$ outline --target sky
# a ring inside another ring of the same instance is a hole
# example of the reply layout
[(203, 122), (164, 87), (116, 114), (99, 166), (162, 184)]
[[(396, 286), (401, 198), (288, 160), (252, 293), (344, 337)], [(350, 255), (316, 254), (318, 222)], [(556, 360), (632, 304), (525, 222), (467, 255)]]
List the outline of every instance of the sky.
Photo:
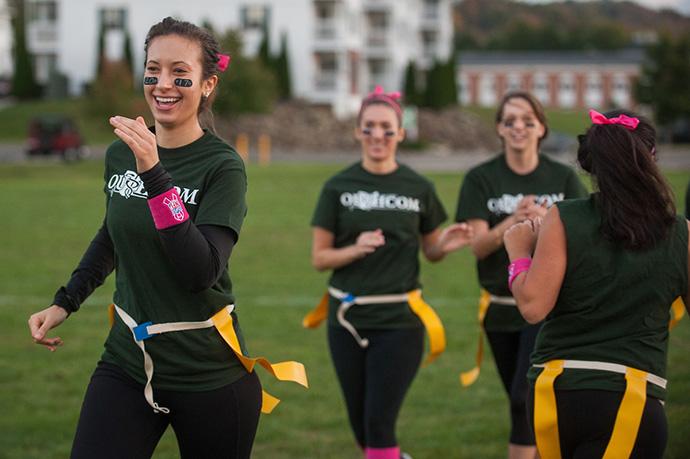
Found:
[[(665, 8), (672, 8), (677, 10), (686, 15), (690, 15), (690, 0), (634, 0), (638, 3), (654, 9)], [(520, 0), (529, 3), (549, 3), (558, 0)], [(580, 1), (587, 1), (585, 0), (577, 0)]]

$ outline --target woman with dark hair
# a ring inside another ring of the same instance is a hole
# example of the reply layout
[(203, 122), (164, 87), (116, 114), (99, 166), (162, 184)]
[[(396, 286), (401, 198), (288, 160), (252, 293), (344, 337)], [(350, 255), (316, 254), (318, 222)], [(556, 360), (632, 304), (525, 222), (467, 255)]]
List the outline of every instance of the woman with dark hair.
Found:
[(508, 281), (521, 313), (530, 324), (545, 321), (536, 342), (528, 376), (534, 401), (530, 402), (539, 452), (542, 458), (662, 458), (667, 438), (667, 428), (663, 405), (666, 391), (665, 375), (668, 343), (669, 306), (678, 295), (689, 305), (688, 272), (690, 253), (688, 230), (690, 223), (676, 213), (671, 190), (655, 164), (655, 130), (648, 121), (629, 112), (615, 111), (603, 115), (592, 110), (590, 114), (593, 124), (580, 139), (578, 161), (584, 170), (590, 173), (598, 190), (587, 198), (559, 203), (549, 211), (543, 221), (525, 221), (510, 228), (503, 237), (511, 262)]
[[(586, 196), (586, 191), (573, 170), (539, 153), (539, 145), (549, 132), (543, 107), (531, 93), (519, 91), (506, 94), (499, 104), (496, 114), (496, 129), (503, 145), (503, 152), (492, 159), (471, 169), (465, 177), (461, 189), (455, 218), (457, 222), (466, 222), (474, 229), (474, 237), (471, 244), (472, 250), (477, 259), (479, 282), (483, 290), (479, 304), (480, 325), (486, 333), (503, 386), (509, 397), (511, 425), (508, 458), (513, 459), (534, 458), (536, 453), (534, 437), (528, 422), (526, 409), (527, 383), (525, 377), (539, 324), (529, 325), (519, 314), (504, 275), (508, 257), (503, 245), (503, 234), (513, 224), (545, 215), (549, 207), (562, 200)], [(482, 335), (475, 369), (461, 375), (462, 385), (469, 386), (478, 376), (483, 350)]]
[[(176, 433), (182, 458), (249, 458), (261, 410), (269, 411), (276, 399), (262, 397), (261, 383), (252, 369), (257, 360), (247, 358), (236, 314), (228, 261), (246, 214), (246, 178), (244, 165), (237, 153), (199, 120), (210, 108), (220, 76), (229, 63), (229, 56), (221, 54), (218, 43), (207, 31), (187, 22), (167, 18), (150, 29), (145, 42), (144, 95), (155, 121), (150, 129), (142, 117), (134, 119), (114, 115), (109, 121), (119, 139), (108, 148), (105, 161), (106, 212), (102, 225), (67, 284), (58, 290), (51, 306), (31, 316), (29, 326), (34, 341), (53, 351), (63, 343), (60, 337), (48, 338), (47, 332), (61, 324), (115, 270), (116, 276), (113, 323), (103, 354), (87, 388), (72, 449), (72, 458), (149, 458), (169, 424)], [(300, 364), (287, 363), (302, 374), (298, 380), (306, 384)], [(272, 369), (266, 360), (257, 362)]]
[(446, 214), (431, 182), (396, 160), (397, 144), (403, 140), (402, 112), (397, 93), (387, 94), (378, 88), (362, 101), (355, 132), (362, 149), (362, 159), (329, 179), (323, 187), (313, 218), (312, 264), (320, 271), (332, 270), (328, 291), (317, 309), (305, 318), (304, 325), (312, 328), (327, 318), (329, 349), (345, 400), (351, 426), (358, 444), (368, 459), (399, 459), (401, 455), (395, 433), (397, 417), (404, 398), (421, 363), (426, 327), (430, 342), (429, 362), (444, 350), (445, 336), (439, 319), (421, 297), (418, 253), (420, 248), (429, 261), (439, 261), (447, 254), (468, 244), (471, 234), (467, 225), (458, 223), (441, 230)]

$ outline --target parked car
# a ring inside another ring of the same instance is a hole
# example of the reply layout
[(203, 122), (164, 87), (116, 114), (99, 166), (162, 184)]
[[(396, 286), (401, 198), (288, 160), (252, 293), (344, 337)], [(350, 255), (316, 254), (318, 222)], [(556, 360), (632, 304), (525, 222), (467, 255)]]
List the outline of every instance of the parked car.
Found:
[(61, 115), (45, 115), (35, 118), (29, 123), (28, 132), (28, 139), (27, 154), (32, 155), (58, 155), (67, 161), (72, 161), (81, 159), (88, 156), (89, 151), (85, 144), (81, 135), (78, 130), (76, 125), (71, 118)]
[(570, 135), (562, 132), (554, 131), (550, 131), (547, 137), (543, 141), (540, 146), (540, 150), (545, 153), (555, 154), (570, 153), (577, 152), (578, 144), (576, 137)]

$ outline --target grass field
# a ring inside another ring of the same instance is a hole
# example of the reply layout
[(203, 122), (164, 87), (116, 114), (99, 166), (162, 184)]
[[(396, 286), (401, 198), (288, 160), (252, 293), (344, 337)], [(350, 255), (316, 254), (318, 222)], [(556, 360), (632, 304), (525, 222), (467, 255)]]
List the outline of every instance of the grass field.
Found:
[[(99, 356), (108, 330), (106, 311), (113, 287), (112, 278), (89, 299), (83, 308), (58, 330), (66, 345), (53, 354), (31, 343), (25, 322), (31, 313), (47, 305), (57, 287), (65, 282), (100, 223), (103, 214), (102, 165), (94, 161), (70, 166), (55, 164), (0, 165), (0, 235), (0, 336), (4, 339), (0, 351), (0, 458), (67, 458), (84, 391)], [(252, 355), (264, 355), (275, 361), (294, 358), (307, 365), (311, 386), (309, 390), (287, 383), (277, 384), (259, 370), (266, 388), (284, 400), (272, 415), (262, 416), (253, 456), (260, 459), (317, 458), (360, 458), (349, 429), (327, 349), (324, 328), (309, 332), (300, 328), (301, 319), (323, 292), (328, 275), (315, 272), (310, 265), (310, 217), (321, 183), (341, 166), (337, 165), (283, 165), (264, 168), (249, 167), (249, 212), (240, 242), (231, 259), (231, 273), (237, 292), (239, 316)], [(477, 288), (473, 259), (466, 251), (454, 254), (440, 264), (423, 263), (422, 276), (427, 298), (445, 322), (448, 338), (448, 351), (435, 363), (419, 372), (400, 415), (398, 430), (401, 446), (416, 458), (505, 458), (508, 429), (508, 405), (489, 355), (479, 382), (469, 389), (459, 388), (457, 373), (472, 366), (477, 334), (475, 321)], [(684, 320), (670, 338), (668, 415), (670, 438), (666, 457), (676, 459), (690, 458), (690, 321)], [(461, 177), (451, 173), (430, 174), (448, 211), (452, 214)], [(174, 436), (169, 430), (156, 451), (156, 458), (178, 457)], [(690, 173), (668, 173), (681, 202)]]

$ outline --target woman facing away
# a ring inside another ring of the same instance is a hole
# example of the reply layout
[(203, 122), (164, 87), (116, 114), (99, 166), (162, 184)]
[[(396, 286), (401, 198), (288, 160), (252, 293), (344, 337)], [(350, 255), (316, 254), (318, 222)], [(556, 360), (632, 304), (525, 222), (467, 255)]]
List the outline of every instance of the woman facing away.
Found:
[(669, 306), (678, 295), (689, 305), (688, 276), (690, 249), (688, 242), (688, 221), (682, 216), (677, 216), (671, 190), (655, 164), (655, 130), (648, 121), (629, 112), (615, 111), (603, 115), (591, 110), (592, 125), (580, 139), (578, 162), (591, 175), (598, 191), (586, 198), (559, 203), (549, 211), (543, 220), (525, 221), (510, 228), (503, 237), (511, 262), (509, 281), (520, 312), (531, 323), (544, 322), (536, 343), (528, 375), (533, 399), (530, 403), (538, 448), (542, 458), (662, 458), (667, 438), (667, 426), (663, 404), (666, 393), (666, 368), (669, 327)]
[(119, 139), (107, 149), (105, 164), (106, 209), (103, 223), (66, 286), (59, 289), (50, 307), (30, 316), (29, 325), (33, 340), (53, 351), (63, 343), (60, 337), (48, 337), (47, 332), (61, 324), (115, 270), (116, 280), (114, 322), (85, 395), (71, 453), (72, 458), (149, 458), (168, 425), (174, 429), (182, 458), (249, 458), (262, 406), (262, 387), (253, 369), (254, 359), (245, 358), (243, 340), (234, 309), (234, 297), (227, 263), (238, 238), (246, 211), (246, 177), (243, 162), (233, 149), (203, 126), (199, 118), (210, 110), (220, 75), (228, 65), (230, 57), (220, 53), (219, 45), (208, 32), (190, 23), (167, 18), (150, 28), (145, 43), (144, 95), (155, 122), (149, 129), (142, 118), (111, 117), (109, 121)]
[(432, 183), (396, 160), (397, 145), (403, 140), (402, 112), (397, 93), (387, 94), (379, 87), (363, 100), (354, 134), (361, 144), (362, 159), (330, 178), (323, 187), (312, 221), (313, 230), (312, 263), (317, 270), (332, 270), (329, 291), (317, 309), (305, 318), (304, 326), (315, 326), (327, 316), (329, 349), (345, 401), (351, 427), (358, 444), (367, 459), (397, 459), (410, 456), (401, 453), (395, 433), (395, 426), (402, 403), (422, 360), (425, 327), (429, 335), (431, 360), (445, 348), (445, 336), (439, 319), (421, 297), (418, 254), (420, 246), (427, 260), (438, 261), (447, 254), (468, 244), (472, 232), (466, 224), (454, 224), (442, 230), (439, 226), (447, 217)]
[[(542, 105), (531, 93), (519, 91), (506, 94), (501, 101), (496, 112), (496, 129), (503, 145), (503, 152), (486, 162), (468, 171), (461, 188), (456, 215), (456, 222), (466, 222), (475, 230), (471, 246), (477, 261), (477, 270), (482, 292), (480, 300), (480, 325), (486, 333), (503, 386), (510, 400), (510, 424), (509, 459), (535, 458), (535, 440), (528, 421), (526, 407), (527, 386), (526, 375), (539, 324), (530, 325), (521, 317), (507, 284), (505, 274), (508, 258), (503, 242), (503, 233), (515, 223), (543, 216), (553, 204), (562, 200), (586, 196), (586, 190), (573, 170), (539, 153), (539, 145), (548, 133), (547, 120)], [(481, 336), (476, 369), (460, 376), (464, 386), (472, 384), (478, 375), (483, 346)]]

